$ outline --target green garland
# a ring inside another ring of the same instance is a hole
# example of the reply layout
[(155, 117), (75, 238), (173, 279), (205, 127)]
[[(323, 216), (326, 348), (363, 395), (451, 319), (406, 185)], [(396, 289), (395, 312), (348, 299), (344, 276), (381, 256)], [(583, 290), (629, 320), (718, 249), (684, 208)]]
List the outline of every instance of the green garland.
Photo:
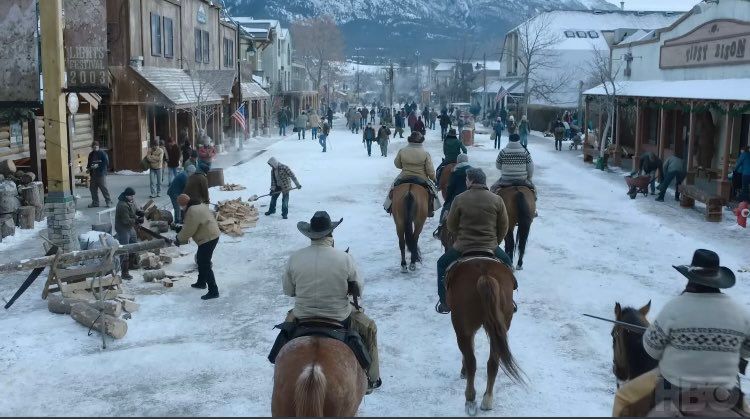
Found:
[(7, 122), (23, 120), (33, 119), (35, 116), (33, 111), (29, 108), (0, 108), (0, 121)]

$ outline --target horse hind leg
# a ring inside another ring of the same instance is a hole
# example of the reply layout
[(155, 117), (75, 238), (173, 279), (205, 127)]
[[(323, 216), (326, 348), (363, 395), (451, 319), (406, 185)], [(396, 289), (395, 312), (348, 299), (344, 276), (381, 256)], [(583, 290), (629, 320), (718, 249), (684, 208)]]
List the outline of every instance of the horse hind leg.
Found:
[(528, 238), (530, 230), (530, 224), (531, 224), (530, 220), (525, 223), (519, 223), (518, 231), (517, 235), (518, 247), (518, 257), (517, 270), (523, 270), (523, 259)]
[(405, 240), (402, 235), (399, 235), (399, 245), (401, 256), (401, 272), (404, 273), (408, 272), (407, 268), (406, 255), (406, 245)]
[(463, 355), (463, 369), (466, 374), (466, 383), (465, 396), (466, 400), (465, 404), (466, 414), (471, 416), (475, 416), (477, 412), (476, 399), (476, 391), (474, 385), (474, 381), (477, 368), (473, 345), (473, 336), (468, 336), (464, 335), (457, 338), (459, 348)]
[(494, 386), (499, 369), (499, 359), (500, 357), (498, 348), (491, 344), (490, 352), (490, 356), (487, 363), (487, 384), (485, 394), (484, 394), (480, 408), (485, 411), (493, 409), (493, 402)]
[(514, 242), (513, 228), (509, 228), (509, 229), (504, 240), (505, 244), (505, 251), (511, 261), (511, 268), (514, 257), (515, 241)]

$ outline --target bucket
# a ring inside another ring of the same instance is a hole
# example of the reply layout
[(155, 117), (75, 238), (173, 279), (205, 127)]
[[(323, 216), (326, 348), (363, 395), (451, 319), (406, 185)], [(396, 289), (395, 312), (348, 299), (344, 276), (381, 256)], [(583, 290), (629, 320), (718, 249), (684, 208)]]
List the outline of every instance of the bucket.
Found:
[(208, 171), (207, 176), (208, 187), (223, 186), (224, 184), (223, 168), (213, 168)]

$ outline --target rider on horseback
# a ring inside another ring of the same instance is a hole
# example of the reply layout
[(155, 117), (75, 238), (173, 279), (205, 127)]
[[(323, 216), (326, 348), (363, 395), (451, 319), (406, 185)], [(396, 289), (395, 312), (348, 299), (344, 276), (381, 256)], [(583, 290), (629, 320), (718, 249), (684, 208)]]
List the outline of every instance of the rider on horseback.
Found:
[(443, 150), (445, 157), (436, 170), (436, 182), (439, 186), (442, 169), (447, 165), (452, 164), (457, 162), (457, 158), (461, 153), (468, 154), (467, 150), (463, 143), (458, 139), (456, 130), (451, 128), (447, 134), (443, 146)]
[(421, 133), (414, 131), (408, 138), (409, 145), (400, 149), (394, 161), (395, 166), (402, 171), (401, 172), (390, 189), (388, 196), (384, 204), (384, 209), (390, 213), (391, 209), (391, 199), (393, 188), (401, 184), (408, 183), (415, 183), (426, 187), (431, 195), (431, 199), (429, 205), (429, 216), (432, 217), (435, 210), (440, 208), (441, 204), (438, 197), (438, 193), (435, 183), (435, 171), (430, 154), (423, 148), (424, 137)]
[(450, 178), (446, 193), (445, 200), (442, 208), (438, 227), (433, 235), (436, 237), (440, 237), (440, 231), (444, 226), (446, 216), (455, 197), (467, 190), (466, 181), (466, 171), (472, 168), (468, 162), (468, 154), (460, 154), (457, 158), (457, 163), (450, 175)]
[(533, 175), (534, 165), (530, 154), (527, 149), (520, 144), (520, 136), (512, 133), (509, 137), (509, 143), (498, 155), (496, 162), (497, 169), (501, 171), (501, 178), (492, 186), (491, 190), (495, 193), (502, 188), (512, 186), (525, 186), (532, 190), (536, 200), (536, 190), (534, 185), (531, 180)]
[(364, 284), (358, 273), (356, 265), (351, 255), (335, 248), (332, 233), (342, 221), (332, 222), (328, 213), (321, 210), (314, 215), (309, 223), (299, 222), (297, 228), (304, 235), (311, 239), (311, 245), (292, 254), (289, 259), (283, 277), (284, 294), (295, 298), (294, 309), (289, 311), (286, 321), (293, 322), (297, 319), (307, 319), (320, 318), (334, 320), (359, 333), (371, 357), (371, 362), (368, 371), (368, 394), (374, 389), (380, 387), (381, 383), (379, 368), (377, 342), (377, 329), (374, 321), (364, 314), (363, 310), (359, 308), (353, 309), (348, 297), (349, 293), (361, 294)]
[[(689, 280), (684, 292), (666, 304), (655, 320), (643, 334), (643, 347), (650, 356), (659, 361), (658, 378), (652, 412), (660, 416), (673, 416), (683, 411), (700, 416), (737, 416), (742, 406), (743, 397), (738, 384), (738, 360), (750, 358), (750, 316), (742, 305), (738, 304), (719, 290), (732, 287), (735, 283), (735, 274), (727, 268), (720, 266), (718, 254), (708, 250), (700, 249), (695, 251), (691, 265), (673, 266)], [(639, 377), (619, 388), (615, 401), (614, 415), (634, 416), (633, 406), (637, 402), (630, 396), (637, 393), (633, 388), (645, 384)]]
[(468, 252), (485, 252), (492, 253), (505, 264), (511, 267), (512, 261), (508, 256), (499, 246), (508, 231), (508, 218), (503, 200), (497, 195), (489, 191), (486, 185), (486, 176), (480, 168), (471, 168), (466, 171), (466, 183), (467, 191), (457, 196), (453, 201), (447, 219), (447, 227), (456, 237), (453, 247), (448, 249), (437, 261), (439, 303), (435, 307), (440, 314), (450, 313), (450, 309), (447, 305), (446, 300), (445, 279), (447, 268), (464, 254)]

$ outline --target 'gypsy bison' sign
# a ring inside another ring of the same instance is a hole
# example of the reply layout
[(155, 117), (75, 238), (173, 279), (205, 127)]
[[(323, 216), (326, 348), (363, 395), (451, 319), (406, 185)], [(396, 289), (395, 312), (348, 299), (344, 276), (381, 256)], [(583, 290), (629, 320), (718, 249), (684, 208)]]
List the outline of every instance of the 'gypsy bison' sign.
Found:
[(750, 54), (748, 42), (750, 38), (750, 23), (731, 20), (715, 20), (704, 24), (684, 36), (667, 41), (661, 46), (660, 63), (660, 69), (683, 68), (730, 65), (750, 62)]
[(108, 89), (109, 85), (108, 68), (106, 11), (105, 0), (64, 0), (64, 34), (65, 65), (67, 77), (67, 90), (72, 91), (99, 91)]
[(35, 0), (1, 0), (0, 8), (0, 102), (38, 102), (40, 98), (40, 90), (37, 39), (37, 16)]

